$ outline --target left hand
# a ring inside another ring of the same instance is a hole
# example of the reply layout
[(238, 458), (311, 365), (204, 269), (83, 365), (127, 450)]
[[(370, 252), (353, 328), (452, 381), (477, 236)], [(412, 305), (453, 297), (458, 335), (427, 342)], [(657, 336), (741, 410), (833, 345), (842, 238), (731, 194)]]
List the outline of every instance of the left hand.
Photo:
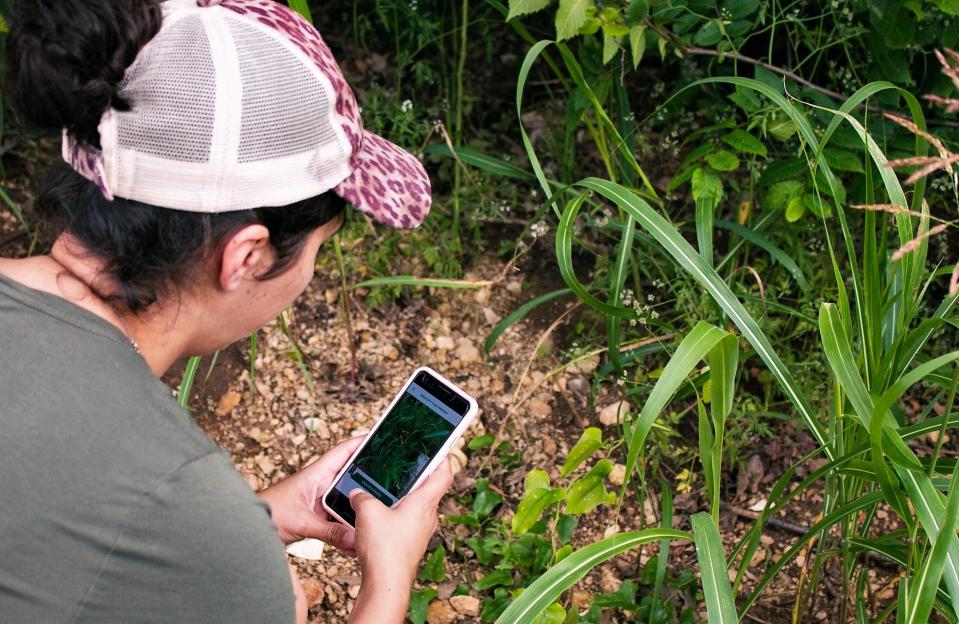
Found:
[(321, 498), (332, 484), (336, 476), (365, 438), (361, 436), (340, 444), (329, 451), (317, 461), (285, 480), (257, 494), (270, 505), (273, 522), (277, 527), (281, 540), (286, 544), (309, 538), (319, 539), (350, 556), (355, 556), (355, 533), (354, 529), (331, 518), (323, 507)]

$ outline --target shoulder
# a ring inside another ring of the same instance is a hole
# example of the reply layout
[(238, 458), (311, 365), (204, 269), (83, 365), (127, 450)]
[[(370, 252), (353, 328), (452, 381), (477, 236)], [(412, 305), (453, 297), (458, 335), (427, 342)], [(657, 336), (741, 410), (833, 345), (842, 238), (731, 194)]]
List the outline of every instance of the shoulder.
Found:
[(294, 618), (294, 599), (284, 552), (265, 504), (249, 489), (223, 454), (214, 452), (187, 463), (155, 490), (130, 520), (104, 564), (76, 621), (211, 622), (292, 622)]

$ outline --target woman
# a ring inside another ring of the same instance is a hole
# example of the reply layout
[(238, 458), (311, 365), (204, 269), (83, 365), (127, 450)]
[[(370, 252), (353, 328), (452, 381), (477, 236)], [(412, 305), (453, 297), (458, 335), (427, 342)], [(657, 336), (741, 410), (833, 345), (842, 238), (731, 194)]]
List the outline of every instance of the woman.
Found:
[(345, 442), (299, 474), (255, 496), (245, 485), (229, 460), (177, 405), (159, 378), (177, 358), (219, 350), (275, 318), (309, 284), (317, 251), (341, 227), (346, 201), (386, 226), (416, 227), (429, 211), (430, 183), (420, 163), (397, 147), (363, 130), (354, 98), (320, 35), (294, 12), (269, 0), (34, 0), (17, 2), (8, 48), (8, 87), (24, 119), (63, 132), (65, 164), (50, 174), (36, 207), (63, 230), (47, 256), (0, 260), (0, 420), (0, 619), (4, 622), (305, 622), (306, 604), (281, 544), (313, 536), (358, 557), (363, 579), (352, 622), (402, 622), (417, 564), (436, 525), (436, 506), (452, 480), (446, 465), (393, 510), (364, 493), (353, 493), (357, 530), (330, 522), (318, 499), (358, 444)]

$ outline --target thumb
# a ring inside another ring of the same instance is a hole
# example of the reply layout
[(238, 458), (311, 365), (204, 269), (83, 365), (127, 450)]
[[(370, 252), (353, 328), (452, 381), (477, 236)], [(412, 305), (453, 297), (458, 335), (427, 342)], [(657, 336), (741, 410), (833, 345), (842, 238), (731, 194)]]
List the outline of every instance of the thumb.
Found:
[(451, 486), (453, 481), (453, 477), (449, 458), (443, 460), (440, 464), (434, 471), (415, 491), (408, 495), (407, 500), (412, 499), (418, 503), (425, 505), (431, 508), (435, 508)]
[(341, 523), (324, 520), (315, 515), (301, 530), (303, 537), (318, 539), (340, 550), (350, 551), (355, 548), (355, 531), (350, 527)]
[(377, 507), (388, 508), (382, 502), (364, 490), (357, 488), (350, 492), (349, 497), (351, 506), (358, 515), (366, 513), (366, 510)]

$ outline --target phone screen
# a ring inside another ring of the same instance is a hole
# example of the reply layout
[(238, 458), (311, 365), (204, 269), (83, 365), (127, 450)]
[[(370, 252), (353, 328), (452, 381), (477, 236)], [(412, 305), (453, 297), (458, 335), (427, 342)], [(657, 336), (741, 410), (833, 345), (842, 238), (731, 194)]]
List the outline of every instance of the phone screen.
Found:
[(469, 403), (429, 373), (421, 372), (409, 385), (346, 471), (327, 496), (325, 503), (353, 525), (355, 518), (349, 502), (349, 493), (357, 488), (365, 490), (386, 505), (391, 506), (408, 493), (421, 475), (455, 430), (469, 410)]

